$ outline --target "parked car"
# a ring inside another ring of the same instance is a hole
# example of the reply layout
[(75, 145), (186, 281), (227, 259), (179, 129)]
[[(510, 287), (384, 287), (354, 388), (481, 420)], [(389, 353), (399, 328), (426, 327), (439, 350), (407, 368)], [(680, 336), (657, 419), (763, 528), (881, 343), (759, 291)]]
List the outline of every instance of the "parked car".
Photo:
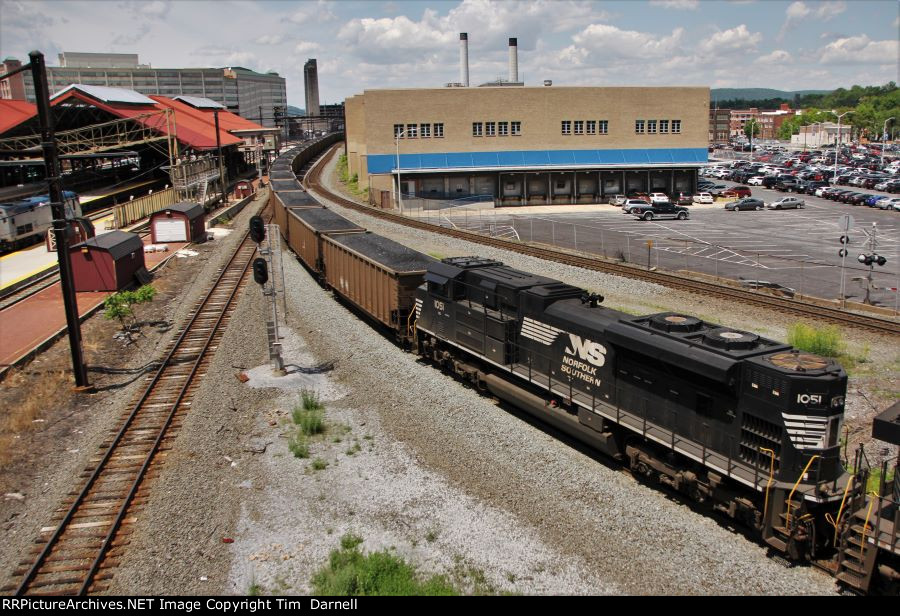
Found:
[(667, 201), (666, 203), (636, 205), (631, 209), (630, 213), (636, 217), (643, 220), (652, 220), (656, 218), (672, 218), (682, 220), (689, 218), (689, 213), (687, 208), (673, 204)]
[(795, 180), (791, 180), (783, 179), (778, 182), (774, 185), (774, 189), (783, 192), (793, 192), (797, 190), (798, 186), (798, 182)]
[(693, 202), (699, 204), (712, 204), (715, 200), (712, 194), (708, 192), (701, 192), (693, 196)]
[(676, 205), (684, 206), (693, 204), (693, 198), (690, 194), (680, 193), (675, 201)]
[(749, 186), (763, 186), (764, 176), (755, 176), (746, 181)]
[(670, 201), (669, 197), (664, 193), (654, 192), (650, 194), (650, 203), (655, 205), (669, 203)]
[(728, 198), (745, 198), (751, 196), (751, 189), (746, 186), (742, 186), (738, 185), (727, 189), (721, 192), (720, 196)]
[(812, 195), (813, 194), (818, 194), (819, 189), (827, 187), (829, 185), (823, 181), (810, 181), (804, 188), (804, 193)]
[(646, 203), (650, 203), (650, 198), (648, 194), (643, 192), (635, 191), (630, 191), (625, 194), (630, 199), (640, 199)]
[(765, 206), (763, 201), (757, 198), (745, 198), (734, 201), (725, 204), (725, 209), (730, 211), (751, 210), (762, 210)]
[(882, 200), (884, 197), (881, 195), (868, 195), (864, 200), (864, 204), (870, 207), (876, 207), (878, 201)]
[(765, 205), (769, 209), (774, 209), (778, 210), (783, 209), (801, 209), (805, 207), (805, 201), (796, 197), (783, 197)]
[(896, 205), (900, 205), (900, 197), (888, 197), (880, 200), (876, 205), (879, 209), (883, 209), (887, 210), (890, 209), (894, 209)]
[(609, 198), (609, 204), (617, 206), (623, 206), (628, 199), (623, 194), (617, 194)]

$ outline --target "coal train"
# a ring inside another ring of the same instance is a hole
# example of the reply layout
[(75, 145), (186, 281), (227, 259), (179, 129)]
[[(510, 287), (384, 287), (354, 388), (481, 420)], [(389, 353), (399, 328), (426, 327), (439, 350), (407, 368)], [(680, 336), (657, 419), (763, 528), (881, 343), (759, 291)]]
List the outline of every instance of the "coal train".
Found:
[[(853, 475), (842, 464), (840, 441), (848, 376), (838, 363), (750, 333), (670, 312), (636, 317), (602, 306), (603, 297), (556, 280), (509, 267), (498, 261), (476, 257), (433, 258), (369, 232), (320, 204), (292, 177), (272, 180), (270, 201), (283, 236), (300, 261), (329, 289), (409, 349), (455, 375), (628, 465), (636, 476), (662, 484), (752, 529), (775, 551), (793, 560), (808, 560), (831, 572), (844, 586), (866, 593), (878, 584), (896, 589), (898, 578), (898, 489), (882, 480), (877, 496), (866, 496), (867, 478), (858, 452)], [(306, 165), (314, 156), (298, 156)]]

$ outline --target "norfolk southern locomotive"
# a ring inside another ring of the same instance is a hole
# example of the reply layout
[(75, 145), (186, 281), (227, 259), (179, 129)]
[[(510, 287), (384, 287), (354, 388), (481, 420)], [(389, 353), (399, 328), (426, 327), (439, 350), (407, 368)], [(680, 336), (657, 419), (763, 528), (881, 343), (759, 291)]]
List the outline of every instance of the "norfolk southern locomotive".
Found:
[(839, 461), (839, 438), (848, 376), (836, 362), (755, 335), (672, 313), (635, 317), (601, 306), (602, 298), (561, 282), (508, 267), (497, 261), (467, 257), (446, 259), (430, 266), (416, 297), (418, 351), (496, 395), (618, 459), (626, 460), (637, 474), (657, 480), (759, 530), (770, 545), (796, 558), (814, 556), (829, 544), (825, 515), (840, 501), (849, 478)]

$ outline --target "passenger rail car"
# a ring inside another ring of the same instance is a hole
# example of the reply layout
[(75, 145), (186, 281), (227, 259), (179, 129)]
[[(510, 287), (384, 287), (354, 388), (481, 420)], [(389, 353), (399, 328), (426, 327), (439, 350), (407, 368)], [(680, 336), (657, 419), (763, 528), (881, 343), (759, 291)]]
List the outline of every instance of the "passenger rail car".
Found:
[[(8, 203), (0, 203), (0, 252), (6, 252), (41, 240), (52, 227), (53, 218), (49, 195), (46, 194), (19, 199)], [(65, 215), (69, 221), (81, 217), (81, 208), (78, 197), (73, 191), (63, 191)]]
[(284, 200), (287, 192), (274, 201), (284, 212), (289, 246), (321, 282), (371, 320), (389, 328), (422, 357), (628, 465), (636, 476), (659, 482), (716, 511), (746, 524), (777, 552), (795, 560), (810, 560), (856, 590), (867, 593), (876, 571), (884, 580), (897, 575), (896, 561), (877, 556), (883, 543), (898, 551), (897, 496), (877, 508), (893, 516), (893, 531), (877, 535), (877, 547), (867, 552), (866, 492), (866, 477), (848, 474), (840, 460), (840, 438), (848, 376), (838, 363), (753, 334), (673, 312), (634, 317), (602, 306), (603, 297), (546, 277), (516, 270), (491, 259), (460, 257), (438, 261), (365, 230), (326, 208), (289, 208)]

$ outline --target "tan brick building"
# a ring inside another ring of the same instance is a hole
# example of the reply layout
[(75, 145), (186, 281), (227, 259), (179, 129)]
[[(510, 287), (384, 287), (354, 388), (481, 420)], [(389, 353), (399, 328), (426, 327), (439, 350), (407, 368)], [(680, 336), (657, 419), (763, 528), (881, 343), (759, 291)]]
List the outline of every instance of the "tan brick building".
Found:
[(499, 204), (602, 202), (610, 195), (631, 192), (694, 192), (697, 168), (707, 161), (709, 118), (709, 89), (704, 87), (500, 87), (370, 90), (345, 100), (349, 173), (358, 175), (360, 186), (368, 186), (373, 201), (385, 202), (384, 192), (394, 194), (398, 169), (404, 194), (437, 199), (492, 198)]

